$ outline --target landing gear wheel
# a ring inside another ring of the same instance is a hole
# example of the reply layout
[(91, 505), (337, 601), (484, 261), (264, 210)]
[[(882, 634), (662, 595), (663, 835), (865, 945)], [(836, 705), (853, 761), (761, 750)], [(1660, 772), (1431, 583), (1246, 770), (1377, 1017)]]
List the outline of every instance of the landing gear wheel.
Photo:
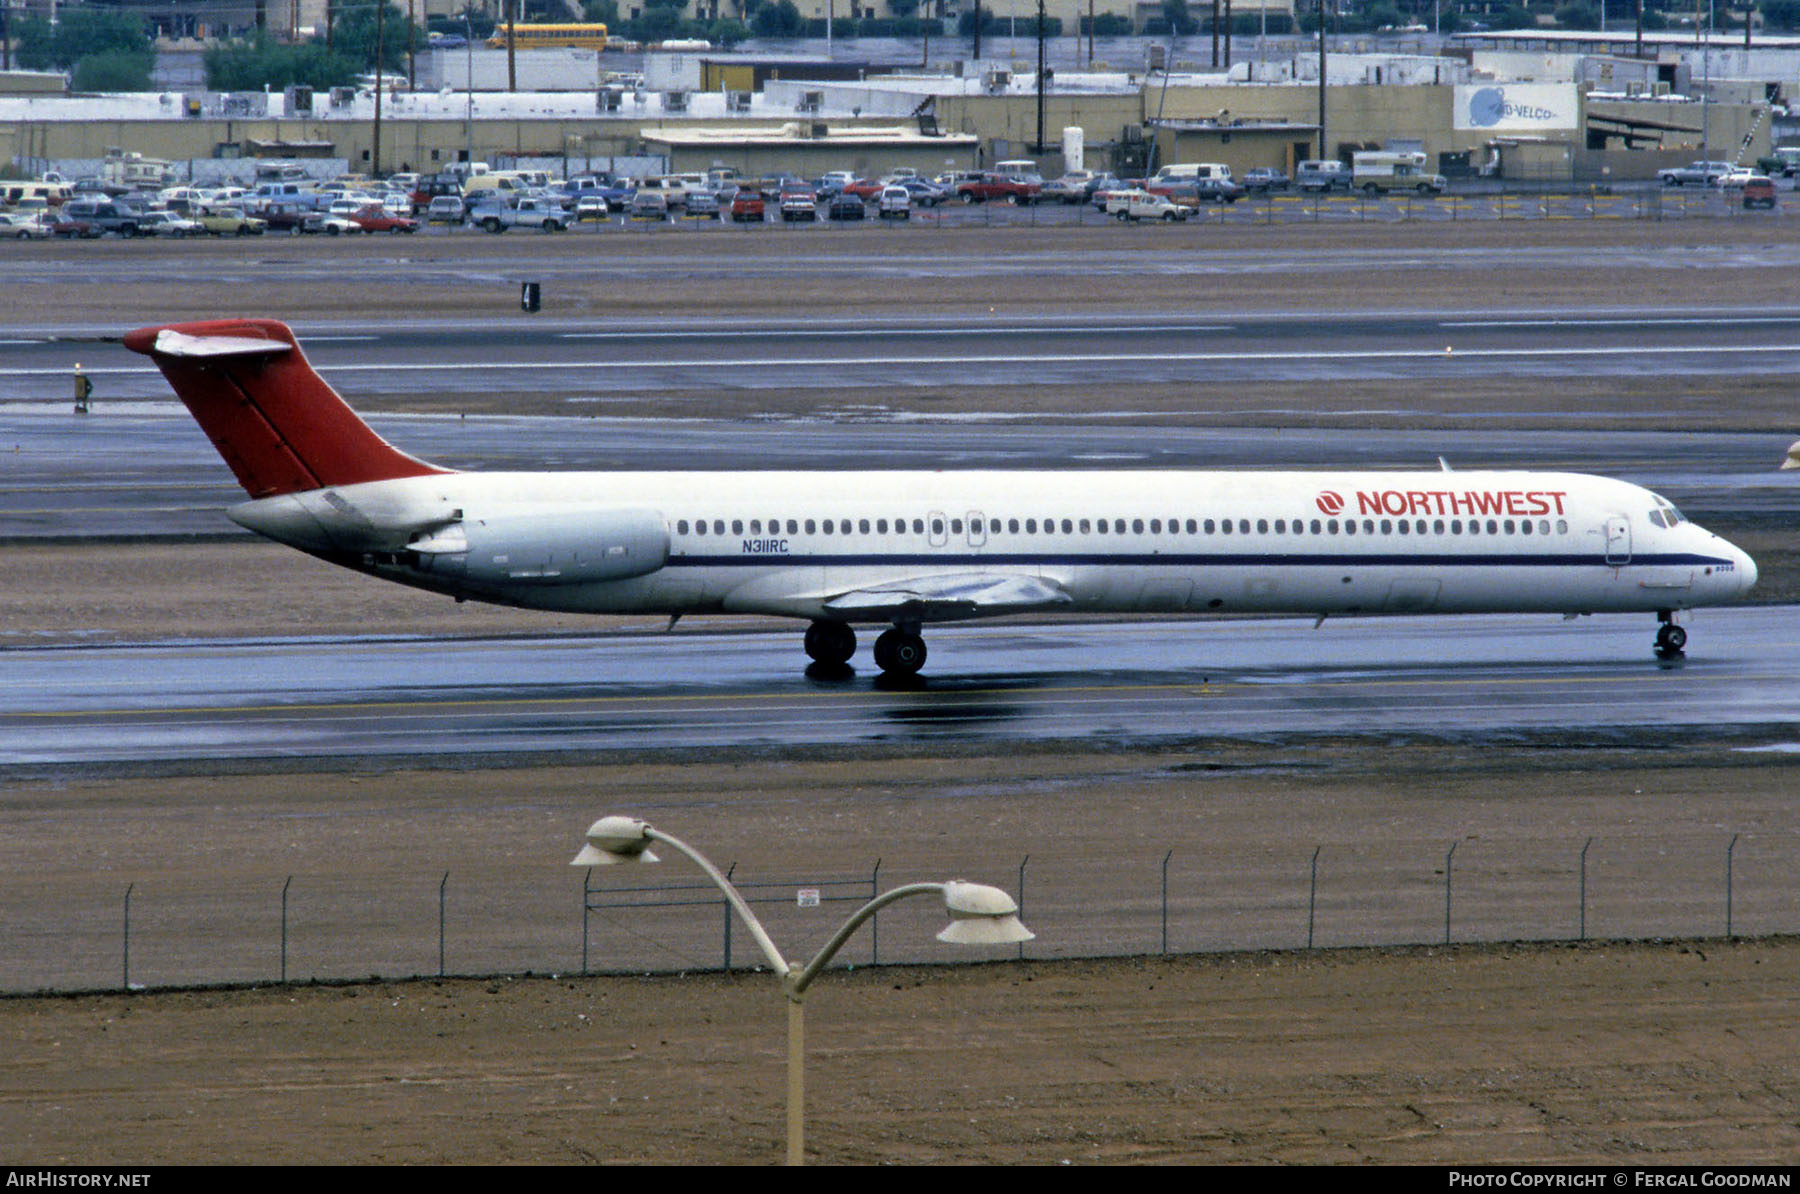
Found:
[(856, 640), (854, 632), (846, 623), (821, 620), (810, 623), (805, 635), (804, 648), (809, 658), (823, 664), (839, 666), (846, 664), (856, 651)]
[(1658, 629), (1655, 642), (1655, 653), (1660, 659), (1683, 658), (1687, 635), (1683, 628), (1671, 622), (1663, 622)]
[(883, 632), (874, 645), (875, 664), (884, 672), (910, 676), (918, 673), (926, 662), (927, 651), (924, 641), (918, 634), (896, 628)]

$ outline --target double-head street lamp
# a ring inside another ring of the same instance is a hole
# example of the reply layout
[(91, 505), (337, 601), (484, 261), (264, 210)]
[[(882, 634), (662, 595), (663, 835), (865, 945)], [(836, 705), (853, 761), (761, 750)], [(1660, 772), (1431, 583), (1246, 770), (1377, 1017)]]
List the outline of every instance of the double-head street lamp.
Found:
[(587, 866), (659, 861), (649, 847), (653, 842), (665, 844), (687, 856), (711, 879), (745, 923), (779, 981), (788, 1004), (789, 1046), (788, 1060), (787, 1161), (791, 1166), (804, 1163), (804, 995), (812, 982), (858, 928), (881, 909), (903, 898), (936, 893), (943, 899), (952, 922), (936, 936), (939, 941), (964, 945), (1016, 944), (1035, 937), (1019, 920), (1016, 901), (998, 888), (958, 879), (940, 883), (911, 883), (880, 894), (854, 913), (804, 967), (785, 960), (744, 898), (719, 869), (693, 847), (639, 819), (615, 815), (598, 819), (587, 831), (586, 844), (570, 865)]

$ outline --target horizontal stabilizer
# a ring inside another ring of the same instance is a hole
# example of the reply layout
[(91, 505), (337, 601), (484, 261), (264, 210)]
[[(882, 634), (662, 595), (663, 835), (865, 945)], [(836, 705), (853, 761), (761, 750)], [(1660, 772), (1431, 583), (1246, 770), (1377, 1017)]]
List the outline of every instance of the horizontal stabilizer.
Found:
[(178, 331), (173, 328), (163, 328), (157, 335), (151, 346), (151, 354), (161, 356), (195, 357), (264, 356), (289, 352), (293, 346), (288, 343), (260, 338), (217, 335), (194, 336)]
[(914, 619), (921, 621), (941, 621), (1055, 609), (1073, 604), (1073, 599), (1060, 588), (1035, 576), (987, 573), (913, 577), (873, 587), (850, 591), (824, 601), (823, 608), (833, 614), (857, 620)]

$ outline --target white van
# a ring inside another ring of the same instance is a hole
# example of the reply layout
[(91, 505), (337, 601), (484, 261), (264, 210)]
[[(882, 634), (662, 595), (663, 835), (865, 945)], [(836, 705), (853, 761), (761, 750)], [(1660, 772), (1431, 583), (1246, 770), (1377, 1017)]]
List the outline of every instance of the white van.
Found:
[(1155, 185), (1174, 185), (1195, 184), (1204, 179), (1231, 181), (1232, 177), (1230, 166), (1222, 163), (1188, 163), (1164, 165), (1149, 182)]
[(67, 183), (49, 181), (31, 180), (16, 181), (8, 180), (0, 184), (0, 203), (10, 207), (28, 206), (33, 207), (60, 207), (62, 203), (73, 196), (73, 187)]

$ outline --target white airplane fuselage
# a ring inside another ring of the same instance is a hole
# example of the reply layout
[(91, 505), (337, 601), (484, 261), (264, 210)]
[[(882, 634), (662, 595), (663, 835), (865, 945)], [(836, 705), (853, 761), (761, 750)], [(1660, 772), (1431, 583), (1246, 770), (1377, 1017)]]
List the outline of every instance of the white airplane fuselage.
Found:
[[(1671, 505), (1641, 487), (1591, 475), (1527, 472), (911, 471), (907, 472), (457, 473), (346, 485), (242, 503), (230, 511), (237, 522), (274, 539), (392, 579), (465, 598), (569, 612), (678, 614), (715, 611), (863, 621), (896, 621), (891, 607), (867, 614), (829, 604), (843, 593), (891, 589), (927, 575), (1027, 574), (1066, 594), (1068, 611), (1354, 614), (1388, 612), (1610, 612), (1676, 610), (1731, 600), (1755, 583), (1756, 565), (1734, 545), (1675, 514)], [(919, 623), (1013, 610), (927, 612)]]
[(842, 665), (855, 653), (854, 623), (891, 623), (872, 652), (884, 672), (917, 673), (927, 654), (920, 628), (930, 623), (1022, 613), (1301, 613), (1319, 616), (1405, 612), (1655, 612), (1658, 655), (1679, 657), (1686, 638), (1675, 611), (1735, 599), (1756, 582), (1756, 566), (1741, 549), (1690, 523), (1658, 495), (1624, 482), (1579, 474), (1522, 472), (1027, 471), (464, 473), (415, 459), (380, 439), (310, 366), (288, 326), (268, 319), (229, 319), (140, 328), (124, 336), (125, 347), (153, 358), (252, 498), (230, 510), (235, 521), (268, 537), (366, 573), (467, 599), (566, 612), (681, 615), (708, 611), (807, 618), (806, 653), (821, 664)]

